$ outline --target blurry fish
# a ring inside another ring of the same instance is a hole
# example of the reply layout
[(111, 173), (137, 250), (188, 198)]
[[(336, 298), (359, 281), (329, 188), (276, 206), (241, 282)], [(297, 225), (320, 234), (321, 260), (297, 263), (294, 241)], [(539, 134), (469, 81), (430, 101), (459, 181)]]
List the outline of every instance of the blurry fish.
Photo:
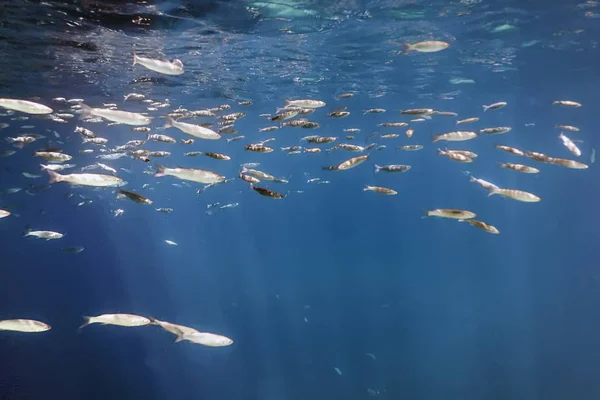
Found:
[(404, 43), (404, 49), (398, 53), (405, 54), (414, 51), (426, 53), (437, 52), (444, 50), (450, 47), (449, 43), (442, 41), (423, 41), (412, 44)]
[(581, 105), (583, 104), (574, 101), (564, 100), (556, 100), (558, 101), (553, 101), (552, 105), (559, 105), (569, 107), (573, 107), (575, 108), (583, 106)]
[(483, 105), (483, 110), (484, 112), (490, 110), (496, 110), (504, 107), (508, 105), (507, 104), (506, 102), (499, 102), (489, 105)]
[(465, 220), (475, 218), (476, 214), (472, 212), (466, 210), (454, 209), (436, 209), (434, 210), (426, 211), (425, 217), (431, 217), (431, 216), (443, 218), (458, 219)]
[(168, 75), (180, 75), (184, 73), (184, 67), (182, 62), (178, 59), (173, 60), (173, 62), (159, 60), (137, 56), (135, 52), (133, 54), (133, 66), (139, 64), (150, 70), (163, 74)]
[(499, 165), (503, 168), (525, 173), (531, 174), (535, 174), (540, 172), (539, 169), (532, 167), (524, 165), (519, 164), (507, 163), (499, 163)]
[(169, 116), (166, 116), (166, 121), (164, 125), (165, 128), (174, 127), (185, 133), (200, 139), (213, 140), (217, 140), (221, 138), (220, 134), (212, 130), (198, 125), (181, 122), (176, 121)]
[(286, 196), (277, 192), (261, 187), (258, 187), (253, 184), (251, 184), (251, 188), (255, 191), (263, 196), (275, 199), (284, 199)]
[(363, 188), (363, 191), (371, 191), (387, 195), (396, 195), (399, 193), (396, 191), (388, 188), (377, 186), (368, 186), (368, 185)]
[(79, 328), (80, 329), (92, 324), (97, 323), (104, 325), (112, 325), (126, 327), (132, 327), (145, 326), (150, 324), (151, 322), (148, 318), (141, 316), (129, 314), (105, 314), (97, 316), (85, 316), (83, 317), (85, 321)]
[(518, 190), (499, 188), (495, 188), (493, 187), (489, 189), (489, 196), (496, 195), (500, 195), (504, 197), (524, 202), (537, 202), (541, 201), (541, 198), (531, 193)]
[(123, 196), (129, 198), (129, 199), (142, 204), (150, 204), (154, 203), (149, 199), (141, 195), (134, 192), (121, 189), (120, 190), (119, 188), (118, 193)]
[(168, 168), (161, 165), (157, 165), (157, 170), (153, 177), (173, 176), (183, 180), (187, 180), (204, 184), (211, 184), (223, 182), (225, 177), (212, 171), (197, 169), (190, 169), (178, 167), (176, 168)]
[(13, 319), (11, 320), (4, 320), (0, 321), (0, 331), (11, 331), (27, 333), (33, 333), (44, 332), (50, 330), (51, 326), (45, 323), (39, 321), (23, 319)]
[(423, 149), (423, 146), (421, 145), (404, 145), (406, 146), (401, 146), (396, 148), (399, 149), (407, 151), (417, 151)]
[(500, 234), (499, 230), (495, 227), (484, 222), (473, 219), (468, 219), (464, 220), (460, 219), (459, 222), (465, 222), (470, 224), (471, 225), (490, 233), (495, 234)]
[(432, 143), (435, 143), (442, 140), (449, 141), (464, 141), (473, 139), (478, 137), (478, 133), (469, 131), (453, 131), (455, 132), (450, 132), (443, 134), (434, 134)]
[(518, 149), (512, 147), (500, 145), (498, 145), (496, 143), (495, 148), (496, 148), (507, 152), (516, 155), (521, 156), (525, 156), (525, 153), (522, 151)]
[(72, 247), (63, 248), (60, 250), (68, 254), (77, 254), (85, 250), (85, 248), (81, 246), (76, 246)]
[(10, 212), (6, 210), (0, 209), (0, 219), (5, 218), (11, 215), (11, 213)]
[(118, 110), (96, 108), (92, 108), (82, 103), (81, 104), (81, 118), (87, 118), (91, 116), (98, 116), (110, 121), (130, 125), (146, 125), (151, 123), (152, 119), (142, 114)]
[(11, 110), (18, 111), (29, 114), (49, 114), (53, 112), (51, 108), (41, 104), (30, 101), (14, 99), (4, 98), (0, 98), (0, 107)]
[(325, 102), (317, 100), (285, 100), (285, 107), (295, 106), (303, 108), (318, 108), (323, 107), (327, 104)]
[(576, 146), (574, 142), (567, 137), (562, 133), (558, 136), (562, 141), (564, 146), (574, 155), (578, 157), (581, 156), (581, 150)]
[(58, 232), (50, 231), (35, 231), (28, 228), (24, 231), (23, 237), (26, 237), (31, 236), (48, 240), (53, 240), (62, 238), (64, 235)]
[(511, 131), (513, 129), (509, 127), (495, 127), (493, 128), (488, 128), (482, 129), (481, 128), (480, 133), (485, 134), (503, 134)]
[(480, 118), (476, 117), (470, 117), (472, 118), (468, 118), (460, 120), (456, 122), (456, 125), (462, 124), (471, 123), (479, 121)]
[(170, 245), (173, 246), (177, 246), (179, 245), (175, 242), (170, 240), (164, 240), (165, 243)]
[(401, 173), (409, 171), (412, 167), (409, 165), (388, 165), (380, 166), (376, 164), (374, 164), (374, 172), (384, 171), (389, 172), (399, 172)]

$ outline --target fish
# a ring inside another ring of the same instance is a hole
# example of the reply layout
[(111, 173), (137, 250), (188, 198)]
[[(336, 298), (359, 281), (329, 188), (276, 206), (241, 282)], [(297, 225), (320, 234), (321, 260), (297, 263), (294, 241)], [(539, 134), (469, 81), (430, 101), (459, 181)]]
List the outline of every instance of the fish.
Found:
[(523, 202), (537, 202), (541, 201), (541, 198), (531, 193), (523, 191), (511, 189), (507, 189), (501, 188), (495, 187), (497, 188), (491, 187), (488, 196), (497, 195)]
[(496, 144), (494, 147), (498, 149), (502, 150), (515, 155), (521, 156), (525, 156), (525, 152), (522, 151), (516, 148), (507, 146), (501, 145)]
[(101, 174), (90, 174), (86, 173), (80, 174), (68, 174), (62, 175), (57, 172), (47, 169), (46, 171), (49, 175), (49, 179), (48, 183), (51, 184), (62, 182), (69, 183), (73, 185), (99, 187), (116, 187), (123, 186), (128, 183), (116, 176)]
[(285, 99), (287, 100), (284, 100), (286, 108), (292, 106), (294, 106), (302, 108), (318, 108), (323, 107), (327, 104), (323, 101), (317, 100), (304, 99), (300, 100), (291, 100)]
[(417, 151), (423, 149), (423, 146), (421, 145), (403, 145), (405, 146), (400, 146), (395, 148), (398, 149), (406, 151)]
[(490, 190), (492, 188), (499, 188), (499, 187), (489, 182), (479, 178), (477, 178), (471, 175), (470, 178), (470, 182), (472, 182), (476, 183), (486, 190)]
[(420, 109), (415, 109), (401, 110), (400, 113), (402, 115), (410, 115), (415, 116), (428, 115), (432, 115), (435, 111), (435, 110), (428, 108), (418, 108)]
[(221, 138), (220, 134), (212, 130), (198, 125), (175, 121), (174, 119), (169, 116), (167, 116), (165, 120), (164, 128), (174, 127), (185, 133), (200, 139), (211, 140), (217, 140)]
[(150, 319), (146, 317), (136, 315), (128, 314), (104, 314), (97, 316), (83, 316), (85, 322), (79, 327), (80, 330), (89, 325), (97, 323), (104, 325), (112, 325), (126, 327), (136, 327), (150, 325), (151, 323)]
[(476, 122), (480, 120), (480, 118), (476, 117), (470, 117), (472, 118), (468, 118), (460, 120), (456, 122), (456, 125), (470, 123)]
[(34, 320), (22, 319), (13, 319), (9, 320), (4, 320), (0, 321), (0, 331), (10, 331), (28, 333), (35, 333), (44, 332), (50, 330), (51, 326), (43, 322), (38, 321)]
[(435, 143), (442, 140), (447, 141), (465, 141), (477, 138), (479, 134), (477, 132), (467, 131), (455, 131), (442, 134), (433, 134), (433, 138), (432, 142)]
[(457, 221), (461, 222), (465, 222), (471, 225), (490, 233), (495, 234), (500, 234), (499, 230), (495, 227), (484, 222), (478, 220), (472, 219), (461, 220), (463, 219)]
[(580, 157), (582, 153), (581, 152), (581, 151), (575, 144), (572, 140), (567, 137), (562, 133), (557, 137), (562, 140), (563, 144), (571, 153), (577, 157)]
[(389, 172), (398, 172), (403, 173), (408, 171), (411, 169), (411, 165), (388, 165), (380, 166), (376, 164), (374, 164), (374, 172), (384, 171)]
[(402, 54), (406, 54), (412, 51), (427, 53), (438, 52), (449, 48), (450, 44), (444, 41), (440, 41), (434, 40), (436, 41), (423, 41), (412, 44), (408, 43), (404, 43), (404, 49), (398, 53)]
[(220, 347), (229, 346), (233, 344), (233, 340), (229, 338), (224, 336), (206, 332), (184, 332), (176, 338), (175, 343), (183, 341), (188, 341), (192, 343), (198, 344), (210, 347)]
[(61, 163), (72, 160), (72, 156), (63, 153), (51, 151), (37, 151), (39, 152), (34, 152), (34, 156), (43, 158), (49, 162), (54, 163)]
[(0, 98), (0, 107), (10, 110), (23, 112), (24, 113), (36, 115), (51, 114), (53, 111), (53, 109), (49, 107), (42, 104), (30, 101), (24, 100), (5, 98)]
[(134, 192), (121, 189), (119, 189), (118, 192), (121, 195), (128, 198), (133, 201), (143, 204), (150, 204), (154, 203), (149, 199), (141, 195)]
[(564, 100), (557, 100), (552, 102), (553, 105), (559, 105), (567, 107), (577, 108), (582, 106), (582, 104), (574, 101)]
[(507, 104), (506, 102), (499, 102), (489, 105), (483, 105), (483, 110), (484, 112), (490, 110), (496, 110), (504, 107), (508, 105)]
[(480, 133), (485, 134), (503, 134), (511, 131), (513, 129), (510, 127), (494, 127), (492, 128), (485, 128), (480, 130)]
[(261, 187), (255, 186), (255, 185), (251, 183), (251, 188), (258, 193), (263, 196), (275, 199), (283, 199), (287, 196), (277, 192)]
[(60, 239), (64, 237), (64, 235), (58, 232), (50, 231), (35, 231), (28, 228), (24, 231), (23, 237), (26, 237), (31, 236), (35, 237), (48, 240), (53, 240)]
[(7, 217), (11, 215), (11, 212), (8, 211), (3, 209), (0, 209), (0, 219), (6, 218)]
[(577, 127), (569, 125), (556, 125), (555, 127), (559, 129), (573, 132), (577, 132), (581, 130)]
[(159, 164), (157, 166), (157, 170), (153, 177), (157, 178), (167, 176), (172, 176), (182, 180), (186, 180), (204, 184), (214, 184), (224, 182), (225, 177), (215, 172), (199, 169), (191, 169), (178, 167), (176, 168), (168, 168)]
[(93, 108), (81, 103), (81, 118), (87, 118), (91, 116), (98, 116), (110, 121), (124, 124), (137, 126), (142, 125), (149, 125), (153, 119), (142, 114), (118, 110), (105, 109), (97, 108)]
[(72, 247), (62, 248), (61, 251), (68, 254), (76, 254), (80, 253), (85, 250), (85, 248), (81, 246), (74, 246)]
[(532, 167), (524, 165), (519, 164), (507, 163), (499, 163), (499, 165), (503, 168), (525, 173), (531, 174), (535, 174), (540, 172), (539, 169)]
[(363, 191), (371, 191), (387, 195), (396, 195), (399, 193), (398, 192), (392, 189), (387, 188), (378, 186), (370, 186), (368, 185), (363, 188)]
[(437, 149), (437, 154), (439, 155), (446, 156), (446, 157), (456, 161), (468, 163), (473, 162), (472, 158), (467, 156), (460, 153), (450, 151), (446, 151), (439, 149)]
[(175, 242), (170, 240), (164, 240), (165, 243), (170, 245), (173, 246), (177, 246), (179, 245)]
[(477, 215), (471, 211), (458, 209), (436, 209), (434, 210), (429, 210), (425, 212), (425, 217), (434, 217), (454, 219), (468, 220), (476, 217)]
[(167, 75), (180, 75), (184, 73), (184, 67), (182, 62), (178, 59), (174, 59), (172, 62), (153, 59), (140, 56), (138, 56), (134, 51), (133, 56), (133, 62), (132, 66), (139, 64), (152, 71)]

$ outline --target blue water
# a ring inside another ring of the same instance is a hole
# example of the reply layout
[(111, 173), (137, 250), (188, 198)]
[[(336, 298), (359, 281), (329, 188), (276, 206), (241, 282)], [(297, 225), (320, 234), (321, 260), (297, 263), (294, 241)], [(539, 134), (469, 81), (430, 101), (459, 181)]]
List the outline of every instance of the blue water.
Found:
[[(129, 185), (125, 186), (154, 200), (151, 206), (115, 199), (115, 192), (56, 184), (28, 194), (25, 189), (46, 184), (46, 178), (26, 179), (20, 172), (39, 173), (40, 160), (30, 153), (48, 145), (73, 155), (78, 168), (95, 163), (94, 155), (80, 155), (81, 139), (73, 130), (82, 125), (115, 145), (145, 137), (126, 126), (86, 123), (76, 117), (65, 124), (33, 117), (26, 121), (11, 120), (22, 113), (0, 117), (9, 127), (0, 131), (2, 137), (17, 136), (26, 124), (47, 137), (0, 161), (0, 191), (20, 186), (24, 191), (0, 195), (0, 205), (14, 214), (0, 221), (0, 319), (33, 318), (53, 325), (49, 333), (0, 333), (0, 399), (242, 399), (246, 400), (355, 399), (596, 399), (600, 394), (600, 325), (600, 284), (597, 271), (599, 175), (589, 156), (598, 143), (597, 130), (600, 7), (591, 2), (380, 1), (184, 2), (31, 2), (16, 0), (4, 2), (0, 11), (0, 97), (33, 98), (58, 110), (54, 97), (83, 98), (91, 107), (113, 102), (126, 111), (145, 112), (146, 104), (122, 100), (131, 91), (159, 101), (169, 100), (172, 107), (151, 112), (153, 131), (162, 125), (160, 117), (181, 105), (191, 111), (230, 103), (231, 111), (248, 114), (234, 125), (246, 139), (236, 142), (198, 140), (192, 145), (149, 143), (144, 149), (172, 151), (172, 156), (146, 163), (128, 157), (108, 162)], [(457, 118), (439, 117), (413, 125), (416, 134), (409, 140), (402, 129), (376, 127), (381, 122), (409, 121), (398, 110), (424, 107), (482, 118), (465, 129), (510, 125), (512, 132), (447, 146), (472, 150), (480, 156), (470, 165), (438, 157), (430, 135), (454, 130)], [(196, 194), (199, 184), (178, 188), (173, 177), (155, 178), (142, 171), (154, 169), (154, 161), (170, 166), (206, 168), (235, 179), (243, 162), (261, 162), (259, 169), (291, 181), (262, 185), (289, 195), (283, 201), (261, 197), (239, 179)], [(174, 336), (154, 326), (135, 328), (93, 325), (78, 331), (84, 315), (132, 312), (232, 337), (233, 346), (212, 349), (187, 342), (173, 344)], [(372, 152), (369, 162), (347, 171), (322, 171), (323, 166), (337, 164), (357, 154), (342, 151), (290, 156), (279, 150), (311, 134), (345, 137), (344, 128), (361, 128), (352, 144), (387, 144), (387, 149)], [(258, 129), (273, 124), (258, 115), (273, 112), (287, 99), (323, 99), (327, 106), (306, 117), (322, 125), (316, 130), (289, 128), (259, 134)], [(516, 157), (493, 148), (496, 143), (575, 160), (557, 138), (556, 124), (576, 125), (582, 131), (566, 133), (578, 143), (588, 170), (573, 170)], [(425, 209), (458, 208), (470, 210), (502, 232), (497, 236), (450, 220), (423, 218)], [(133, 51), (148, 57), (181, 58), (187, 72), (179, 77), (165, 77), (131, 64)], [(465, 171), (503, 187), (525, 190), (541, 196), (541, 203), (530, 204), (492, 196), (470, 181)], [(398, 55), (403, 42), (446, 40), (452, 47), (439, 53)], [(27, 226), (66, 233), (56, 242), (20, 237)], [(499, 168), (497, 162), (520, 162), (541, 169), (538, 175), (527, 175)], [(262, 155), (244, 151), (243, 146), (273, 137), (275, 152)], [(373, 173), (373, 164), (410, 164), (413, 168), (405, 174)], [(183, 157), (183, 152), (198, 150), (229, 154), (233, 161)], [(366, 184), (397, 189), (397, 197), (361, 191)], [(207, 214), (207, 204), (239, 203), (238, 207)], [(347, 105), (350, 116), (340, 119), (326, 117), (333, 108)], [(576, 100), (584, 105), (576, 109), (552, 106), (554, 100)], [(397, 140), (365, 139), (373, 132), (402, 134)], [(483, 113), (481, 105), (507, 101), (506, 108)], [(395, 146), (423, 144), (421, 152), (394, 151)], [(62, 247), (85, 246), (83, 253), (66, 254)], [(362, 115), (367, 108), (386, 108), (387, 113)], [(161, 133), (182, 139), (185, 135), (172, 128)], [(156, 213), (155, 207), (172, 207), (172, 214)], [(474, 83), (450, 83), (453, 78), (472, 79)], [(331, 184), (306, 183), (317, 176)], [(352, 99), (337, 99), (344, 92), (356, 93)], [(0, 150), (15, 149), (3, 139)], [(493, 31), (506, 23), (515, 29)], [(218, 122), (213, 118), (199, 118), (196, 122)], [(251, 107), (237, 104), (252, 99)], [(126, 212), (114, 218), (115, 208)]]

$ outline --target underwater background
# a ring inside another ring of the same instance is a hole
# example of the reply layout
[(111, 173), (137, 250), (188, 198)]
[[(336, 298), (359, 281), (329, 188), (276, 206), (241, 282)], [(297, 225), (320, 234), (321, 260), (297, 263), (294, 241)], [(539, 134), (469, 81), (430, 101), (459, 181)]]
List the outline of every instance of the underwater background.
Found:
[[(25, 124), (46, 137), (19, 150), (3, 139), (0, 150), (15, 149), (18, 153), (0, 159), (0, 207), (15, 214), (0, 220), (0, 319), (27, 318), (49, 322), (53, 330), (35, 335), (0, 331), (0, 399), (204, 399), (208, 400), (393, 399), (596, 399), (600, 394), (600, 284), (598, 272), (600, 178), (592, 158), (598, 144), (600, 5), (591, 1), (401, 1), (369, 0), (307, 1), (38, 1), (2, 0), (0, 8), (0, 97), (30, 99), (60, 109), (53, 97), (80, 98), (93, 108), (109, 102), (129, 111), (145, 112), (143, 103), (122, 101), (132, 91), (172, 106), (153, 113), (152, 129), (162, 127), (159, 117), (180, 106), (193, 110), (231, 104), (231, 111), (247, 114), (234, 124), (244, 142), (196, 140), (192, 145), (149, 143), (148, 149), (172, 151), (172, 156), (147, 163), (128, 157), (108, 162), (128, 183), (126, 187), (152, 199), (152, 206), (116, 199), (114, 190), (50, 185), (31, 152), (50, 145), (73, 155), (78, 168), (96, 162), (93, 155), (78, 154), (83, 145), (74, 128), (82, 125), (115, 144), (146, 137), (127, 126), (84, 123), (77, 116), (65, 123), (39, 118), (12, 120), (18, 113), (0, 116), (2, 138), (18, 136)], [(178, 179), (142, 173), (157, 164), (213, 169), (235, 179), (242, 163), (259, 162), (260, 168), (290, 181), (268, 187), (289, 194), (281, 201), (260, 196), (239, 179), (198, 192), (202, 184), (172, 186)], [(79, 331), (83, 316), (131, 312), (232, 337), (232, 346), (215, 348), (182, 342), (155, 326), (135, 328), (93, 325)], [(586, 171), (526, 162), (542, 171), (530, 176), (498, 167), (498, 163), (518, 160), (494, 148), (496, 143), (573, 159), (558, 138), (557, 124), (577, 125), (579, 132), (566, 132), (580, 147)], [(355, 155), (344, 151), (289, 155), (279, 148), (296, 145), (303, 136), (317, 134), (344, 138), (346, 128), (361, 129), (353, 143), (387, 145), (371, 153), (368, 162), (349, 171), (322, 171)], [(509, 126), (512, 132), (467, 142), (462, 146), (480, 155), (473, 163), (463, 164), (435, 155), (445, 144), (431, 143), (432, 134), (455, 130), (456, 119), (480, 116), (476, 127)], [(292, 128), (258, 132), (272, 123), (259, 115), (284, 107), (284, 99), (316, 99), (328, 104), (307, 117), (321, 125), (315, 131)], [(455, 221), (424, 217), (425, 211), (440, 208), (470, 209), (502, 232), (496, 236)], [(435, 117), (417, 124), (412, 139), (400, 129), (378, 127), (380, 123), (409, 120), (398, 111), (421, 107), (456, 112), (459, 118)], [(133, 51), (146, 57), (180, 59), (186, 67), (182, 76), (162, 76), (132, 64)], [(530, 204), (491, 195), (469, 180), (469, 173), (501, 186), (536, 193), (543, 201)], [(404, 43), (443, 40), (452, 46), (437, 53), (402, 52)], [(27, 227), (60, 231), (66, 235), (56, 242), (22, 237)], [(272, 154), (245, 152), (243, 145), (275, 137)], [(374, 173), (373, 164), (410, 164), (413, 169), (403, 174)], [(182, 152), (195, 150), (227, 153), (232, 161), (184, 157)], [(362, 191), (366, 184), (397, 189), (396, 197)], [(562, 108), (551, 104), (558, 99), (581, 102), (582, 108)], [(326, 114), (344, 105), (351, 114), (344, 119), (331, 118)], [(396, 139), (368, 138), (372, 132), (402, 134)], [(395, 146), (424, 144), (422, 151), (402, 152)], [(509, 106), (484, 113), (482, 106), (502, 101)], [(173, 129), (161, 132), (182, 140), (186, 135)], [(62, 250), (73, 245), (86, 248), (78, 254)], [(363, 114), (370, 108), (387, 109), (383, 114)], [(174, 208), (169, 215), (155, 211), (156, 207)], [(43, 176), (29, 180), (22, 171)], [(307, 182), (318, 177), (330, 184)]]

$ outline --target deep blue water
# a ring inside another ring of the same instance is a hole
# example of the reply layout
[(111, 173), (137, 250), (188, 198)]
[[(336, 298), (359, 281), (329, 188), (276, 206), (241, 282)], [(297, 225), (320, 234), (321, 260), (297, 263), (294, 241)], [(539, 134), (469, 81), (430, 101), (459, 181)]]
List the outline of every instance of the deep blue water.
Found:
[[(33, 2), (5, 0), (0, 11), (0, 97), (33, 98), (58, 110), (54, 97), (83, 98), (91, 107), (114, 102), (122, 109), (144, 113), (147, 104), (123, 101), (123, 95), (136, 91), (158, 101), (168, 100), (172, 107), (151, 112), (153, 131), (162, 126), (160, 117), (181, 105), (191, 111), (230, 103), (231, 111), (248, 114), (234, 125), (246, 139), (236, 142), (198, 140), (192, 145), (150, 143), (143, 148), (172, 151), (172, 156), (147, 163), (129, 158), (108, 162), (128, 184), (126, 188), (150, 197), (152, 206), (115, 199), (115, 192), (55, 184), (36, 193), (0, 194), (0, 206), (16, 214), (0, 221), (0, 319), (33, 318), (53, 325), (49, 332), (34, 334), (0, 332), (0, 399), (194, 399), (221, 400), (372, 399), (596, 399), (600, 394), (600, 329), (598, 263), (600, 178), (589, 156), (598, 143), (600, 7), (591, 2), (444, 1), (230, 2)], [(20, 113), (0, 118), (11, 125), (0, 132), (3, 137), (19, 135), (23, 124), (48, 137), (18, 150), (3, 140), (0, 150), (16, 149), (16, 155), (0, 159), (0, 190), (46, 184), (46, 177), (28, 180), (20, 172), (41, 173), (32, 152), (47, 145), (63, 147), (79, 168), (96, 162), (95, 155), (80, 155), (81, 139), (73, 130), (82, 125), (116, 145), (145, 136), (127, 126), (85, 123), (77, 117), (64, 124), (33, 117), (26, 121), (12, 120)], [(416, 134), (409, 140), (402, 129), (376, 127), (381, 122), (409, 121), (398, 110), (424, 107), (482, 118), (465, 129), (510, 125), (512, 132), (447, 146), (472, 150), (480, 156), (470, 165), (438, 157), (430, 135), (454, 130), (457, 118), (439, 117), (413, 125)], [(264, 185), (290, 195), (280, 202), (260, 196), (239, 179), (196, 194), (199, 184), (178, 188), (174, 177), (154, 178), (142, 171), (154, 169), (154, 162), (208, 169), (235, 179), (243, 162), (261, 162), (260, 169), (291, 181)], [(132, 312), (232, 337), (234, 345), (217, 349), (173, 341), (174, 337), (154, 326), (135, 328), (93, 325), (78, 331), (85, 315)], [(279, 150), (310, 134), (344, 137), (343, 128), (359, 128), (354, 144), (387, 144), (354, 170), (328, 172), (321, 169), (357, 154), (342, 151), (290, 156)], [(287, 127), (270, 133), (257, 130), (272, 124), (259, 115), (283, 106), (283, 99), (319, 98), (328, 104), (306, 118), (322, 124), (316, 131)], [(577, 142), (590, 169), (574, 170), (518, 158), (493, 148), (498, 143), (575, 160), (559, 140), (556, 124), (576, 125), (582, 131), (566, 133)], [(497, 236), (450, 220), (422, 218), (425, 209), (458, 208), (470, 210), (502, 232)], [(187, 72), (179, 77), (165, 77), (131, 64), (133, 51), (148, 57), (181, 58)], [(493, 195), (470, 182), (464, 170), (501, 186), (535, 192), (543, 201), (531, 205)], [(403, 42), (447, 40), (452, 47), (439, 53), (397, 55)], [(20, 237), (27, 226), (66, 233), (61, 240), (46, 241)], [(245, 151), (242, 146), (272, 137), (275, 152), (262, 155)], [(410, 164), (413, 168), (405, 174), (373, 173), (373, 164)], [(541, 169), (533, 176), (499, 168), (498, 162), (520, 162)], [(226, 152), (232, 161), (182, 157), (184, 151)], [(366, 184), (397, 189), (397, 197), (361, 191)], [(207, 204), (239, 202), (238, 207), (207, 214)], [(352, 113), (344, 119), (328, 118), (327, 112), (344, 105)], [(402, 134), (397, 140), (365, 139), (373, 132)], [(552, 106), (554, 100), (575, 100), (584, 105), (576, 109)], [(394, 151), (395, 146), (420, 143), (426, 147), (418, 152)], [(506, 108), (483, 113), (481, 105), (506, 100)], [(83, 253), (65, 254), (62, 247), (85, 246)], [(367, 108), (386, 108), (387, 113), (362, 115)], [(182, 139), (186, 135), (172, 129), (158, 132)], [(453, 78), (472, 79), (474, 83), (451, 84)], [(169, 215), (156, 212), (155, 207), (173, 207)], [(505, 23), (515, 28), (501, 32), (492, 31)], [(306, 183), (317, 176), (331, 184)], [(356, 93), (352, 99), (337, 99), (344, 92)], [(196, 122), (217, 122), (216, 118), (199, 118)], [(149, 25), (134, 24), (143, 16)], [(126, 210), (116, 219), (112, 210)], [(251, 107), (237, 104), (252, 99)]]

